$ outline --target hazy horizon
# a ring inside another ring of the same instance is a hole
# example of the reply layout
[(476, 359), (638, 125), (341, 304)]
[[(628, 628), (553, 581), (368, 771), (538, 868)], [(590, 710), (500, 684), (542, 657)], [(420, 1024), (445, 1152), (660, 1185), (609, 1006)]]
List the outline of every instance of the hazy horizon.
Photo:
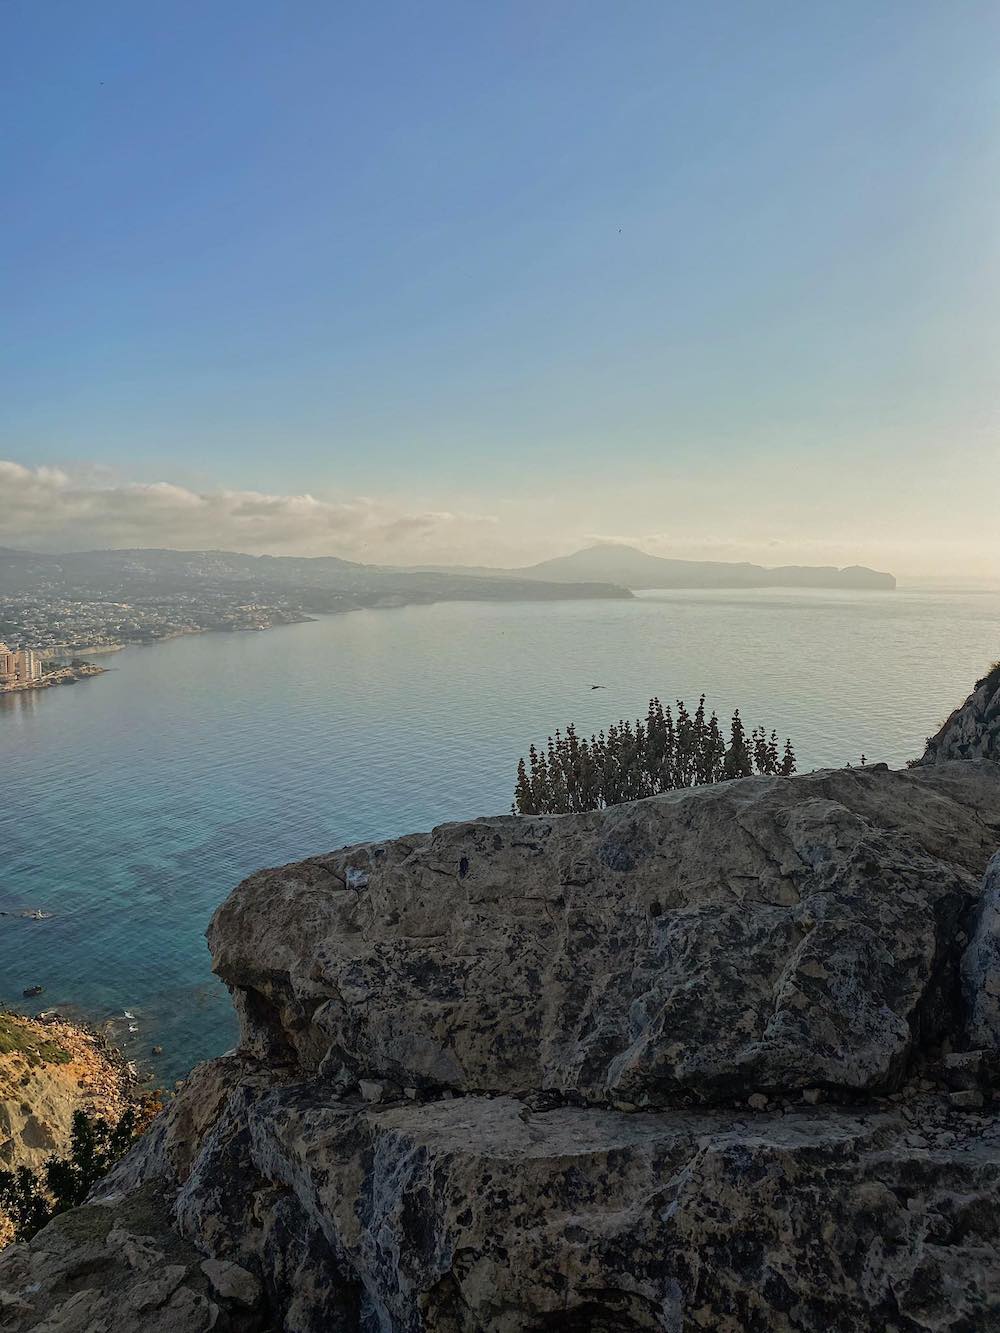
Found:
[(872, 567), (906, 578), (1000, 578), (998, 399), (1000, 231), (992, 181), (1000, 169), (1000, 99), (995, 68), (1000, 9), (974, 0), (955, 11), (931, 0), (817, 7), (772, 0), (755, 5), (516, 3), (500, 6), (277, 7), (263, 0), (140, 8), (115, 0), (83, 8), (59, 1), (5, 8), (0, 101), (6, 123), (4, 273), (0, 287), (0, 544), (50, 550), (138, 545), (335, 556), (379, 563), (526, 564), (610, 538), (675, 558)]
[(937, 566), (905, 559), (905, 549), (886, 541), (837, 541), (679, 539), (653, 532), (603, 533), (569, 526), (557, 535), (518, 540), (519, 522), (504, 526), (502, 515), (466, 514), (439, 510), (407, 511), (392, 502), (366, 497), (330, 502), (311, 495), (285, 496), (243, 491), (196, 492), (168, 483), (115, 482), (105, 470), (88, 469), (75, 476), (54, 467), (31, 468), (0, 458), (0, 546), (47, 553), (105, 549), (162, 548), (185, 550), (227, 550), (251, 554), (321, 556), (326, 554), (373, 564), (527, 565), (593, 545), (622, 543), (665, 558), (779, 565), (863, 565), (915, 581), (963, 581), (1000, 583), (1000, 564), (963, 565), (942, 559)]

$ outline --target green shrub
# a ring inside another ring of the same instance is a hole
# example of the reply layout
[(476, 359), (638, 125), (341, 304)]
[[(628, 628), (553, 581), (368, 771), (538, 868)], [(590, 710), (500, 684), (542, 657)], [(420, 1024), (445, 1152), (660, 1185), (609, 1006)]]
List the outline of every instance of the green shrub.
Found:
[(781, 748), (775, 730), (768, 735), (760, 726), (747, 735), (737, 709), (731, 721), (727, 743), (714, 712), (706, 718), (704, 695), (693, 714), (678, 699), (676, 716), (656, 698), (650, 700), (645, 720), (621, 721), (587, 740), (579, 736), (573, 724), (549, 739), (541, 750), (532, 745), (527, 759), (519, 762), (512, 811), (528, 815), (570, 813), (602, 808), (675, 789), (758, 774), (789, 776), (797, 767), (790, 739)]
[(0, 1171), (0, 1208), (11, 1220), (17, 1240), (28, 1240), (55, 1215), (83, 1203), (91, 1189), (128, 1150), (138, 1135), (136, 1111), (130, 1106), (115, 1125), (79, 1110), (74, 1113), (70, 1151), (67, 1157), (51, 1157), (38, 1173), (22, 1166), (13, 1172)]

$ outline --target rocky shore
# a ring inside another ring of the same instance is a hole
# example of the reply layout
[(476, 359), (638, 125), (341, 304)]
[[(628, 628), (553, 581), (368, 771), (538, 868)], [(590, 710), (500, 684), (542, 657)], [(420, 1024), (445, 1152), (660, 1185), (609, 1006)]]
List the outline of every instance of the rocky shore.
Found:
[(982, 683), (913, 768), (894, 773), (883, 766), (721, 783), (584, 815), (487, 818), (381, 843), (359, 845), (251, 877), (233, 892), (208, 929), (214, 968), (230, 987), (243, 1029), (237, 1053), (201, 1066), (137, 1148), (81, 1207), (0, 1256), (0, 1301), (10, 1330), (287, 1330), (291, 1333), (524, 1333), (557, 1330), (745, 1333), (989, 1333), (1000, 1325), (1000, 708)]
[(72, 683), (105, 673), (109, 669), (90, 663), (84, 663), (78, 666), (61, 667), (47, 672), (38, 679), (0, 687), (0, 694), (44, 689)]

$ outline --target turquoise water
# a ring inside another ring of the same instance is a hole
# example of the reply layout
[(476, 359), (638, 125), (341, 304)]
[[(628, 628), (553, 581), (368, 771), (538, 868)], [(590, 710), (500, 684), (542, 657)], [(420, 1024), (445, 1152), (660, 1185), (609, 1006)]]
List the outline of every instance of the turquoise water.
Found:
[[(211, 977), (203, 933), (214, 906), (249, 872), (362, 839), (384, 837), (509, 808), (516, 762), (530, 744), (571, 719), (586, 730), (643, 710), (650, 693), (694, 699), (702, 688), (723, 716), (738, 704), (747, 719), (792, 735), (803, 768), (868, 759), (902, 764), (1000, 654), (1000, 593), (755, 591), (647, 593), (633, 602), (569, 602), (561, 604), (455, 604), (353, 613), (257, 634), (204, 634), (102, 658), (110, 673), (76, 685), (0, 699), (0, 753), (7, 795), (0, 813), (0, 909), (15, 915), (0, 916), (0, 1001), (23, 1008), (58, 1007), (102, 1022), (136, 1059), (166, 1081), (232, 1044), (234, 1029), (225, 989)], [(42, 999), (22, 1001), (23, 988), (43, 984)], [(34, 907), (53, 914), (43, 921), (16, 916)], [(154, 1042), (165, 1047), (162, 1059), (149, 1059)]]

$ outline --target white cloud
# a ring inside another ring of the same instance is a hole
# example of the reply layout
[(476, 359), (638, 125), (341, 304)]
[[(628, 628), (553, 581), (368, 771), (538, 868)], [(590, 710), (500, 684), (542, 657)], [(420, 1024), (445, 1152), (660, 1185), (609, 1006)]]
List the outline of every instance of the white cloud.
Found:
[(397, 505), (365, 496), (330, 502), (308, 494), (280, 495), (234, 490), (199, 492), (167, 482), (114, 484), (92, 473), (82, 481), (55, 467), (28, 468), (15, 462), (0, 460), (0, 545), (57, 551), (103, 547), (158, 546), (232, 549), (254, 553), (319, 555), (332, 554), (383, 561), (436, 560), (471, 543), (497, 522), (492, 516), (437, 510), (406, 510)]
[[(523, 565), (601, 541), (624, 541), (657, 555), (699, 560), (748, 561), (763, 564), (865, 564), (903, 576), (980, 577), (1000, 582), (1000, 555), (990, 471), (985, 469), (979, 485), (969, 488), (965, 474), (939, 476), (936, 496), (898, 486), (892, 496), (858, 486), (852, 473), (850, 497), (836, 477), (811, 477), (781, 486), (782, 472), (747, 475), (718, 494), (715, 485), (641, 483), (625, 472), (600, 487), (583, 477), (577, 487), (550, 484), (542, 471), (523, 480), (514, 494), (491, 494), (485, 503), (474, 492), (460, 491), (450, 503), (408, 504), (368, 495), (332, 498), (241, 490), (197, 490), (170, 482), (134, 483), (94, 464), (70, 470), (0, 461), (0, 545), (55, 551), (116, 547), (217, 548), (270, 554), (335, 555), (376, 563)], [(501, 519), (482, 511), (482, 503), (495, 504)]]

